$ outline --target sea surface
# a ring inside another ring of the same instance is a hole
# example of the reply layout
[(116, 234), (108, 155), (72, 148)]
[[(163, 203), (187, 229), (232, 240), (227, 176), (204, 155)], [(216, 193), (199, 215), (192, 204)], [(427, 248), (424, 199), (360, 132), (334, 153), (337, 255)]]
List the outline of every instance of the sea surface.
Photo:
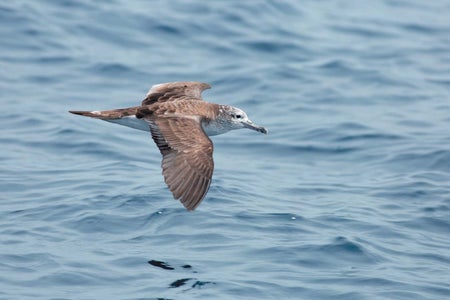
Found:
[[(0, 259), (0, 299), (16, 300), (29, 299), (147, 299), (450, 299), (450, 2), (445, 0), (307, 1), (154, 1), (20, 0), (0, 2)], [(268, 136), (245, 129), (213, 137), (215, 170), (210, 192), (195, 212), (189, 212), (169, 193), (161, 175), (160, 154), (149, 133), (69, 114), (67, 110), (101, 110), (139, 105), (151, 85), (171, 81), (203, 81), (214, 87), (204, 92), (204, 100), (241, 107), (255, 123), (268, 127)]]

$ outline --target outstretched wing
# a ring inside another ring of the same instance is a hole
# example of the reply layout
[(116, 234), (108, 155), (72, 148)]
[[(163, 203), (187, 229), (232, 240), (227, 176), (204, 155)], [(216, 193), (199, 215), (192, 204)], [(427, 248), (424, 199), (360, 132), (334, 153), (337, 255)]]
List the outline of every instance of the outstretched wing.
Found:
[(201, 93), (206, 89), (212, 88), (209, 84), (205, 83), (197, 82), (172, 82), (168, 83), (164, 83), (152, 86), (147, 94), (146, 98), (142, 101), (142, 105), (149, 105), (153, 104), (157, 102), (162, 102), (182, 100), (202, 100)]
[(185, 118), (160, 117), (150, 121), (150, 129), (153, 139), (157, 145), (163, 157), (161, 166), (164, 179), (175, 199), (179, 199), (188, 210), (193, 210), (198, 206), (205, 196), (209, 188), (211, 182), (214, 166), (212, 154), (213, 154), (213, 144), (201, 127), (200, 118), (191, 117)]

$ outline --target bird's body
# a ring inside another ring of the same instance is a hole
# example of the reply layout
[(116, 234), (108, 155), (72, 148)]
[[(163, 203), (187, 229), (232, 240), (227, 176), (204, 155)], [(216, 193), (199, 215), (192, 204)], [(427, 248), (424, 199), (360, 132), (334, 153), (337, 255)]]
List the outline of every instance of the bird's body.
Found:
[(153, 86), (148, 93), (141, 106), (103, 111), (69, 111), (75, 114), (91, 117), (145, 131), (150, 131), (153, 139), (163, 156), (162, 165), (164, 179), (175, 199), (179, 199), (188, 210), (194, 210), (200, 203), (208, 191), (211, 181), (214, 165), (212, 155), (214, 146), (208, 136), (218, 135), (234, 129), (249, 128), (267, 134), (266, 128), (253, 124), (242, 110), (230, 106), (211, 103), (202, 100), (201, 95), (203, 90), (210, 88), (209, 84), (196, 82), (172, 82)]

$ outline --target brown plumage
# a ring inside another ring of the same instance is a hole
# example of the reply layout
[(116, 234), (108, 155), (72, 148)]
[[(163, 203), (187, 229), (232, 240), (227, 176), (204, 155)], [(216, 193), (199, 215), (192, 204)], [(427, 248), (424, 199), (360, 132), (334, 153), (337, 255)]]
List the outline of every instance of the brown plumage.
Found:
[(172, 82), (153, 86), (148, 93), (141, 106), (103, 111), (69, 111), (75, 114), (96, 118), (143, 130), (150, 130), (152, 138), (158, 147), (163, 157), (161, 165), (164, 179), (175, 199), (179, 199), (188, 210), (194, 210), (204, 198), (210, 186), (214, 167), (213, 156), (213, 145), (208, 135), (220, 134), (230, 130), (246, 127), (260, 132), (267, 133), (266, 129), (252, 123), (243, 111), (234, 107), (204, 102), (201, 97), (202, 90), (210, 88), (209, 84), (196, 82)]

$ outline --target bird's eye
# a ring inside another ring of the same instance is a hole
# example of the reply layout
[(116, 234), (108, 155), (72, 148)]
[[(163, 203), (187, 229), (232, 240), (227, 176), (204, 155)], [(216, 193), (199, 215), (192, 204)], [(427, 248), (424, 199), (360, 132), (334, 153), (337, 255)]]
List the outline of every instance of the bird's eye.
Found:
[(243, 117), (241, 116), (243, 115), (237, 114), (236, 113), (235, 118), (239, 119)]

